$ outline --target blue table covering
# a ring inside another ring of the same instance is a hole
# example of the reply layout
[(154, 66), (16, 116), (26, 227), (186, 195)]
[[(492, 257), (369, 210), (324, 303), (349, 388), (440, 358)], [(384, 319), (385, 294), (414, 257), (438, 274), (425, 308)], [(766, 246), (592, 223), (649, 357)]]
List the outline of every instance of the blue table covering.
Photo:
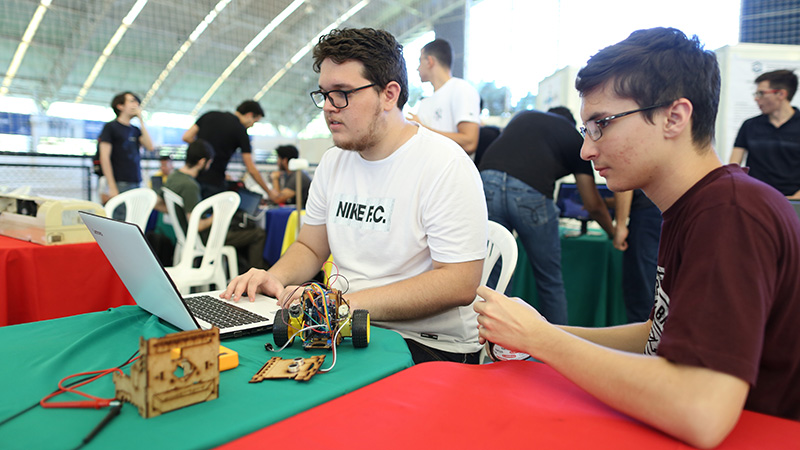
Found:
[(293, 206), (289, 207), (282, 207), (272, 208), (267, 211), (265, 222), (266, 238), (263, 257), (270, 265), (274, 264), (280, 257), (287, 221), (292, 212), (297, 209)]

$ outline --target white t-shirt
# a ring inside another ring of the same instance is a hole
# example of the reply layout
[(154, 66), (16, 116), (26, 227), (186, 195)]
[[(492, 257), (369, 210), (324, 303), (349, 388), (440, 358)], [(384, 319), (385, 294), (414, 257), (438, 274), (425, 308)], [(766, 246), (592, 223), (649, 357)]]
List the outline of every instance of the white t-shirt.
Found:
[[(332, 148), (323, 155), (312, 182), (306, 209), (305, 224), (326, 225), (328, 240), (335, 263), (349, 283), (349, 293), (407, 279), (432, 269), (432, 262), (455, 263), (484, 259), (487, 247), (487, 210), (481, 181), (474, 164), (456, 143), (420, 126), (418, 133), (388, 157), (379, 161), (365, 161), (358, 152)], [(460, 353), (479, 351), (476, 315), (470, 306), (452, 309), (424, 319), (374, 323), (379, 326), (397, 331), (403, 336), (441, 350)], [(347, 283), (339, 279), (334, 287), (345, 290)]]
[(452, 77), (429, 97), (421, 100), (417, 115), (424, 125), (437, 131), (453, 133), (458, 131), (457, 127), (460, 122), (467, 122), (480, 123), (480, 96), (475, 88), (463, 79)]

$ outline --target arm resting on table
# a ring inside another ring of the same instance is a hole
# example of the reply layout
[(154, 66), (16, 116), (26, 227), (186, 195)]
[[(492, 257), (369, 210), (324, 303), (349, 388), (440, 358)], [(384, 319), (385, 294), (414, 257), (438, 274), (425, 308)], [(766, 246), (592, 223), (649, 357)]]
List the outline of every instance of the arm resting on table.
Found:
[[(475, 302), (474, 308), (479, 314), (478, 322), (481, 342), (488, 340), (511, 350), (525, 352), (545, 362), (594, 396), (616, 409), (695, 446), (710, 447), (717, 445), (730, 433), (739, 418), (750, 386), (739, 378), (709, 369), (676, 364), (661, 357), (643, 355), (649, 322), (624, 326), (591, 330), (572, 327), (562, 328), (550, 324), (532, 307), (520, 299), (512, 299), (482, 286), (477, 292), (485, 301)], [(635, 351), (639, 348), (638, 354), (606, 347), (597, 343)]]
[(730, 375), (705, 368), (673, 363), (662, 357), (642, 355), (610, 349), (569, 335), (553, 327), (554, 331), (563, 336), (553, 336), (552, 345), (537, 356), (604, 403), (701, 449), (717, 446), (733, 429), (742, 411), (749, 387), (745, 381)]

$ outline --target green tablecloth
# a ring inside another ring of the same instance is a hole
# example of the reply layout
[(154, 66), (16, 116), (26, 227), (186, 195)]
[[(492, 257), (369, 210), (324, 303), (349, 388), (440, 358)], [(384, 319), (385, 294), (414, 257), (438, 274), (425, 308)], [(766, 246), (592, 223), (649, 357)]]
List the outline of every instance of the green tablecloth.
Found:
[[(568, 304), (568, 320), (570, 325), (593, 327), (612, 326), (626, 323), (626, 315), (621, 285), (622, 267), (622, 253), (614, 248), (612, 242), (604, 235), (587, 234), (577, 237), (566, 237), (562, 229), (561, 245), (562, 257), (562, 272)], [(518, 239), (519, 258), (513, 278), (513, 287), (510, 294), (524, 299), (535, 307), (538, 300), (533, 273), (525, 251)]]
[[(271, 333), (222, 341), (223, 345), (239, 353), (240, 367), (220, 373), (219, 399), (190, 406), (149, 419), (143, 419), (133, 405), (125, 403), (120, 414), (85, 448), (90, 449), (197, 449), (214, 447), (354, 390), (412, 365), (412, 360), (403, 339), (395, 332), (372, 327), (370, 345), (364, 349), (354, 349), (349, 339), (345, 339), (338, 351), (338, 361), (331, 372), (316, 375), (307, 382), (288, 380), (266, 380), (256, 385), (247, 382), (273, 354), (265, 351), (264, 342), (273, 342)], [(36, 403), (44, 396), (55, 390), (60, 379), (74, 373), (110, 368), (122, 363), (137, 350), (140, 337), (160, 337), (176, 330), (135, 306), (124, 306), (107, 311), (0, 328), (3, 360), (0, 381), (3, 393), (0, 405), (0, 421)], [(105, 415), (108, 410), (80, 409), (45, 409), (37, 407), (0, 427), (0, 449), (74, 449)], [(85, 387), (84, 391), (102, 397), (114, 397), (113, 383), (109, 375)], [(296, 345), (277, 355), (285, 358), (306, 357), (323, 352), (305, 352), (297, 340)], [(71, 394), (63, 394), (53, 401), (83, 400)], [(347, 430), (341, 439), (331, 435), (332, 442), (346, 442)], [(329, 367), (332, 356), (328, 351), (323, 368)]]

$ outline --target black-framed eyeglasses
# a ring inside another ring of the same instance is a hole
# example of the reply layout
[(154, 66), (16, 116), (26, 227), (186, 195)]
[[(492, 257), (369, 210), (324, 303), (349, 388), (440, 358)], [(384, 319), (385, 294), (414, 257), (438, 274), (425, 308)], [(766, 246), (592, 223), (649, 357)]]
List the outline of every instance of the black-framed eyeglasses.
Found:
[(348, 99), (348, 95), (352, 94), (358, 91), (375, 86), (375, 83), (374, 83), (349, 90), (335, 90), (327, 91), (319, 90), (309, 93), (315, 105), (320, 109), (324, 108), (326, 98), (334, 108), (341, 109), (346, 108), (349, 104)]
[(753, 93), (753, 96), (758, 99), (762, 98), (767, 94), (771, 94), (776, 93), (780, 90), (778, 89), (770, 89), (766, 90), (760, 90)]
[(594, 141), (598, 141), (602, 136), (602, 130), (613, 120), (636, 113), (658, 108), (666, 106), (672, 103), (673, 101), (663, 103), (621, 113), (590, 121), (584, 124), (586, 126), (580, 127), (580, 132), (584, 139), (587, 135)]

